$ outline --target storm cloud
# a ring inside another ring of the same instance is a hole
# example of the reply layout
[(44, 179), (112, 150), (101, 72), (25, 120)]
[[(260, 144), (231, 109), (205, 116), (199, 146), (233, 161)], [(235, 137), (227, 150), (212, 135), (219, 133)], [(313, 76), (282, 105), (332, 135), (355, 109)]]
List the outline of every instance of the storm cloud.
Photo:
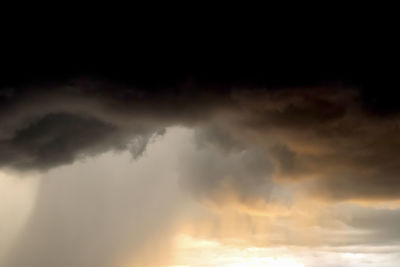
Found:
[[(307, 192), (330, 199), (361, 199), (365, 198), (390, 199), (399, 197), (399, 126), (399, 115), (392, 113), (385, 115), (375, 113), (367, 107), (359, 90), (339, 87), (299, 88), (272, 90), (240, 88), (224, 88), (213, 90), (193, 84), (183, 84), (176, 87), (157, 90), (145, 90), (100, 81), (78, 80), (65, 85), (50, 85), (34, 88), (3, 91), (1, 98), (0, 122), (2, 126), (0, 145), (0, 166), (22, 170), (46, 170), (111, 150), (117, 151), (130, 150), (135, 157), (139, 156), (146, 150), (146, 145), (153, 135), (161, 135), (167, 126), (183, 126), (196, 129), (199, 148), (211, 145), (227, 158), (237, 156), (238, 163), (232, 162), (233, 166), (216, 166), (227, 170), (214, 170), (215, 174), (198, 175), (185, 183), (212, 189), (216, 186), (221, 176), (229, 176), (230, 172), (237, 174), (234, 166), (240, 166), (251, 172), (231, 179), (230, 182), (237, 191), (248, 190), (243, 184), (262, 183), (268, 180), (298, 182), (307, 181)], [(257, 157), (257, 164), (248, 160)], [(196, 159), (199, 165), (203, 161)], [(212, 162), (204, 163), (213, 166)]]
[[(152, 265), (162, 250), (168, 254), (174, 228), (180, 223), (180, 214), (185, 213), (200, 221), (205, 212), (199, 205), (234, 208), (234, 220), (211, 217), (213, 232), (211, 236), (228, 242), (244, 236), (248, 245), (270, 246), (275, 245), (316, 246), (322, 244), (339, 250), (348, 245), (353, 246), (398, 244), (397, 226), (398, 210), (385, 210), (347, 206), (338, 204), (347, 201), (397, 201), (400, 197), (400, 114), (394, 109), (389, 112), (379, 112), (366, 101), (362, 89), (339, 85), (304, 87), (271, 88), (222, 85), (217, 89), (211, 85), (190, 82), (148, 90), (141, 87), (92, 79), (76, 79), (68, 82), (4, 89), (0, 96), (0, 166), (4, 172), (41, 175), (39, 189), (31, 215), (5, 261), (7, 267), (24, 267), (33, 263), (39, 266), (122, 266), (126, 264)], [(229, 230), (236, 218), (244, 231)]]

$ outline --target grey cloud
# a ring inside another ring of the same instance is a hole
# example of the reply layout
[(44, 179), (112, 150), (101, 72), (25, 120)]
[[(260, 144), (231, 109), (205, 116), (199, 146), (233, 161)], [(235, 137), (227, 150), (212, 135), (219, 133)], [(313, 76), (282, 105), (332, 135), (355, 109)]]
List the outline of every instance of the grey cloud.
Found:
[[(399, 252), (398, 248), (400, 245), (400, 236), (398, 232), (398, 222), (400, 218), (400, 209), (389, 209), (381, 207), (369, 207), (360, 205), (345, 203), (330, 205), (320, 212), (318, 220), (301, 231), (305, 232), (309, 232), (310, 239), (315, 238), (320, 241), (311, 245), (325, 247), (328, 251), (358, 253), (388, 253)], [(299, 239), (290, 240), (293, 245), (310, 245), (306, 239)], [(300, 235), (293, 230), (294, 225), (286, 226), (284, 231), (293, 231), (293, 237)], [(278, 244), (285, 244), (286, 240)]]
[(132, 129), (125, 129), (121, 128), (117, 125), (113, 125), (95, 118), (64, 113), (50, 113), (32, 123), (25, 128), (17, 130), (12, 138), (8, 140), (3, 140), (0, 144), (0, 163), (5, 166), (12, 167), (23, 170), (26, 169), (48, 169), (55, 166), (72, 163), (77, 159), (111, 150), (121, 150), (129, 148), (135, 158), (141, 155), (144, 151), (152, 133), (147, 131)]
[(275, 167), (263, 150), (256, 147), (245, 147), (235, 142), (229, 134), (225, 133), (220, 129), (213, 126), (212, 128), (196, 130), (195, 137), (195, 142), (197, 145), (197, 149), (195, 153), (192, 152), (182, 155), (182, 165), (180, 171), (182, 186), (201, 198), (218, 198), (219, 194), (225, 191), (232, 191), (238, 193), (237, 196), (243, 200), (255, 198), (261, 198), (268, 199), (271, 191), (274, 187), (272, 177), (275, 171)]
[(400, 234), (398, 230), (398, 224), (400, 220), (400, 209), (388, 209), (368, 207), (351, 206), (345, 207), (340, 207), (339, 205), (340, 211), (333, 211), (339, 214), (346, 214), (342, 217), (342, 221), (347, 225), (354, 228), (366, 231), (367, 233), (364, 238), (364, 244), (377, 245), (389, 244), (394, 245), (392, 244), (400, 245)]
[[(278, 91), (234, 89), (220, 93), (205, 89), (183, 88), (147, 92), (139, 89), (102, 83), (81, 82), (72, 85), (16, 92), (6, 95), (0, 108), (0, 167), (22, 170), (49, 170), (64, 165), (111, 150), (116, 151), (129, 150), (137, 160), (143, 155), (154, 137), (163, 135), (164, 128), (177, 125), (195, 129), (196, 151), (181, 155), (179, 168), (168, 172), (179, 172), (181, 187), (197, 197), (219, 201), (226, 191), (232, 191), (243, 203), (256, 197), (270, 202), (281, 182), (307, 185), (302, 193), (334, 200), (361, 199), (398, 199), (400, 195), (400, 163), (399, 114), (379, 118), (364, 109), (356, 91), (337, 88), (277, 90)], [(102, 173), (87, 173), (88, 178), (65, 176), (55, 182), (51, 176), (43, 179), (35, 210), (24, 235), (10, 260), (9, 267), (21, 267), (34, 262), (39, 266), (56, 266), (59, 261), (68, 266), (110, 266), (118, 259), (130, 253), (127, 249), (144, 246), (153, 229), (165, 229), (157, 223), (169, 222), (171, 214), (158, 213), (160, 203), (166, 205), (162, 210), (173, 209), (174, 203), (169, 203), (169, 198), (154, 200), (148, 193), (156, 186), (160, 195), (170, 183), (165, 179), (144, 181), (144, 188), (128, 179), (109, 179)], [(355, 212), (353, 219), (342, 219), (347, 226), (365, 230), (370, 233), (322, 233), (328, 244), (339, 246), (348, 244), (397, 242), (396, 225), (398, 214), (376, 214), (386, 220), (376, 220)], [(163, 156), (163, 160), (168, 160), (169, 154), (177, 152), (170, 146)], [(151, 203), (148, 209), (137, 206)], [(122, 184), (114, 187), (109, 181)], [(277, 224), (277, 233), (284, 226)], [(288, 229), (287, 236), (296, 235)], [(42, 257), (47, 251), (52, 257)], [(156, 171), (160, 167), (147, 166)], [(304, 245), (300, 239), (292, 241)], [(380, 224), (387, 230), (378, 230)], [(150, 221), (157, 225), (146, 225)], [(24, 259), (17, 255), (28, 255)], [(79, 229), (72, 233), (70, 229)]]
[(218, 148), (227, 153), (244, 151), (246, 148), (246, 144), (242, 143), (240, 139), (235, 138), (233, 134), (222, 127), (215, 125), (210, 126), (196, 129), (195, 136), (195, 142), (199, 148), (206, 148), (209, 146), (214, 146)]
[(277, 179), (287, 179), (300, 182), (305, 179), (313, 180), (313, 185), (310, 190), (314, 193), (324, 197), (336, 199), (367, 198), (397, 198), (399, 190), (399, 153), (400, 143), (397, 137), (399, 133), (399, 115), (393, 115), (389, 117), (376, 117), (363, 108), (355, 91), (335, 89), (324, 89), (308, 90), (286, 90), (269, 93), (262, 92), (258, 95), (250, 94), (237, 96), (238, 101), (247, 111), (239, 121), (237, 125), (237, 131), (243, 132), (242, 139), (248, 142), (254, 142), (263, 147), (266, 151), (277, 163)]
[[(237, 155), (259, 151), (265, 165), (265, 177), (269, 176), (278, 181), (283, 179), (294, 182), (310, 180), (309, 193), (333, 199), (372, 198), (399, 198), (400, 186), (399, 180), (400, 166), (399, 115), (377, 116), (365, 109), (357, 91), (339, 88), (324, 88), (273, 90), (226, 89), (213, 91), (206, 88), (198, 88), (192, 84), (174, 88), (149, 91), (101, 82), (80, 81), (68, 85), (58, 86), (56, 91), (49, 88), (24, 90), (7, 94), (0, 110), (0, 122), (2, 126), (0, 133), (0, 166), (24, 169), (46, 169), (70, 163), (77, 159), (111, 150), (129, 149), (136, 156), (143, 154), (152, 135), (170, 126), (179, 125), (196, 129), (199, 147), (219, 147), (221, 155)], [(209, 183), (219, 184), (218, 175), (233, 175), (219, 171), (216, 165), (215, 173), (210, 175)], [(248, 183), (247, 178), (243, 177), (230, 179), (233, 184)], [(214, 166), (212, 161), (208, 163), (201, 159), (196, 159), (198, 164)], [(241, 161), (246, 169), (249, 162)], [(207, 183), (202, 180), (198, 184)]]

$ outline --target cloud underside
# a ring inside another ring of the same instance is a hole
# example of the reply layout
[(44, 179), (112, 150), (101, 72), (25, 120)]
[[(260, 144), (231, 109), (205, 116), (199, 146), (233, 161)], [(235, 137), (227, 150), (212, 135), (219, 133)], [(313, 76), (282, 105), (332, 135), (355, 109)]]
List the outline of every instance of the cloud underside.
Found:
[(357, 90), (338, 88), (311, 88), (268, 90), (256, 90), (240, 89), (213, 91), (206, 88), (179, 88), (149, 92), (105, 83), (81, 81), (67, 86), (56, 86), (57, 90), (50, 88), (11, 91), (1, 95), (0, 122), (2, 126), (0, 133), (0, 167), (22, 170), (46, 170), (73, 162), (80, 159), (112, 150), (117, 151), (128, 150), (137, 158), (145, 151), (147, 143), (155, 137), (163, 134), (167, 127), (182, 126), (195, 129), (196, 135), (195, 142), (200, 152), (194, 157), (186, 159), (186, 166), (182, 171), (182, 184), (190, 191), (203, 197), (213, 196), (224, 188), (228, 188), (243, 199), (267, 198), (274, 184), (285, 183), (300, 185), (307, 194), (331, 200), (360, 199), (397, 199), (400, 195), (400, 132), (399, 115), (393, 114), (385, 116), (374, 114), (364, 107)]

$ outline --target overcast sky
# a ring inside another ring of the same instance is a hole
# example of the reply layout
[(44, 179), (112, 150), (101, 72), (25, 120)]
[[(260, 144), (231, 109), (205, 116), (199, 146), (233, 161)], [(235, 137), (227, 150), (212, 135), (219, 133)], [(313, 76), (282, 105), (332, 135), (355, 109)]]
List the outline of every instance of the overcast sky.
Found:
[(400, 261), (400, 138), (400, 114), (395, 96), (366, 86), (351, 82), (312, 82), (294, 78), (282, 83), (261, 83), (257, 80), (230, 83), (221, 76), (217, 83), (202, 79), (163, 80), (130, 82), (116, 82), (108, 79), (81, 77), (61, 81), (33, 82), (3, 86), (0, 92), (0, 265), (6, 267), (55, 267), (210, 266), (385, 266), (398, 266)]

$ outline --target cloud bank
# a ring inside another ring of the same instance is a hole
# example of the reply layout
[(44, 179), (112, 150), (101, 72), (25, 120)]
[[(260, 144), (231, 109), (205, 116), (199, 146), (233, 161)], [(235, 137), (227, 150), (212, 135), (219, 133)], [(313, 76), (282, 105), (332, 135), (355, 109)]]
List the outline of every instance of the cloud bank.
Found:
[[(397, 201), (400, 197), (400, 138), (400, 115), (396, 112), (381, 113), (369, 106), (359, 89), (334, 86), (303, 88), (278, 88), (224, 87), (217, 89), (199, 84), (186, 83), (175, 87), (148, 90), (104, 81), (76, 80), (66, 84), (57, 84), (2, 90), (0, 97), (0, 167), (6, 171), (26, 173), (39, 173), (42, 177), (34, 208), (26, 226), (7, 261), (7, 267), (25, 267), (33, 262), (38, 266), (122, 266), (132, 256), (132, 264), (151, 265), (146, 256), (140, 264), (139, 254), (155, 255), (169, 247), (171, 232), (187, 202), (195, 200), (215, 208), (205, 221), (210, 224), (211, 233), (194, 226), (194, 232), (229, 243), (241, 238), (240, 244), (264, 246), (278, 245), (311, 246), (325, 245), (331, 247), (398, 244), (395, 222), (399, 216), (397, 210), (353, 207), (339, 204), (346, 201)], [(156, 149), (151, 147), (155, 140), (163, 140), (169, 145)], [(189, 212), (196, 224), (203, 221)], [(86, 162), (100, 158), (94, 166)], [(224, 206), (235, 210), (225, 214)], [(125, 155), (119, 163), (116, 155)], [(131, 161), (127, 160), (126, 150), (130, 153)], [(147, 162), (149, 156), (157, 158)], [(162, 235), (166, 241), (159, 242)]]
[[(263, 177), (293, 182), (308, 180), (308, 192), (332, 199), (369, 198), (397, 198), (400, 191), (398, 187), (399, 161), (399, 117), (396, 113), (385, 116), (373, 112), (366, 107), (359, 91), (334, 87), (326, 88), (307, 88), (270, 90), (238, 88), (215, 90), (199, 88), (192, 84), (165, 89), (147, 91), (103, 82), (78, 81), (67, 85), (57, 85), (31, 89), (10, 90), (2, 94), (0, 116), (2, 128), (0, 135), (0, 166), (23, 170), (45, 170), (72, 163), (76, 160), (111, 150), (115, 151), (129, 149), (136, 158), (143, 152), (151, 136), (162, 134), (166, 127), (181, 125), (198, 130), (198, 147), (212, 146), (229, 156), (235, 155), (251, 165), (243, 167), (254, 172), (231, 179), (232, 184), (248, 183), (252, 178), (262, 182)], [(210, 184), (211, 189), (216, 181), (211, 173), (208, 180), (195, 179), (194, 183)], [(256, 156), (258, 163), (248, 161)]]

